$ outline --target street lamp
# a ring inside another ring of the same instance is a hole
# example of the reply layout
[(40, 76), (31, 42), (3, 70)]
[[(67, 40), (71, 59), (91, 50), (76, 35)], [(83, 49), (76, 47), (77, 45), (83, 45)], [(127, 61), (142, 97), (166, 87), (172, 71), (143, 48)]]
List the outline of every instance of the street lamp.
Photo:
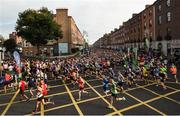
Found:
[(53, 55), (53, 48), (50, 48), (50, 53), (52, 57)]
[(0, 46), (0, 61), (1, 63), (3, 59), (4, 61), (4, 53), (6, 49), (1, 45)]
[(43, 51), (43, 62), (45, 57), (45, 52), (47, 49), (48, 48), (44, 48)]

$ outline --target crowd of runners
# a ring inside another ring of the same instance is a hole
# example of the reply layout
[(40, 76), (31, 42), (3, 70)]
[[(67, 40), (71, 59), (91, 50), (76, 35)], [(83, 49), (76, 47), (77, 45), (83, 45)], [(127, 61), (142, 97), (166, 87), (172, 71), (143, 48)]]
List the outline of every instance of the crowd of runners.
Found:
[[(116, 51), (108, 50), (95, 49), (91, 53), (87, 55), (83, 55), (64, 59), (48, 60), (43, 61), (39, 60), (35, 60), (21, 59), (21, 66), (19, 66), (11, 59), (4, 60), (1, 66), (1, 75), (0, 79), (1, 93), (4, 92), (5, 95), (9, 89), (17, 90), (21, 96), (21, 100), (25, 99), (28, 103), (32, 97), (37, 97), (37, 102), (35, 108), (33, 112), (37, 112), (41, 103), (45, 105), (48, 104), (55, 104), (50, 99), (46, 98), (48, 91), (48, 84), (47, 86), (49, 80), (62, 80), (63, 83), (71, 82), (74, 87), (78, 86), (79, 90), (79, 98), (75, 99), (78, 101), (81, 100), (82, 93), (89, 93), (84, 90), (85, 84), (85, 77), (91, 78), (93, 75), (97, 78), (102, 80), (103, 88), (105, 94), (111, 93), (110, 105), (109, 108), (112, 108), (112, 106), (114, 99), (118, 101), (121, 100), (126, 100), (125, 96), (119, 99), (118, 94), (124, 92), (124, 85), (126, 85), (130, 88), (137, 85), (138, 81), (142, 81), (146, 84), (152, 81), (156, 82), (156, 86), (162, 86), (162, 91), (166, 90), (166, 80), (169, 79), (168, 74), (169, 72), (172, 76), (174, 81), (178, 84), (177, 75), (177, 68), (173, 62), (169, 63), (167, 60), (160, 56), (156, 56), (145, 54), (139, 54), (136, 58), (133, 53), (124, 53)], [(25, 90), (29, 90), (31, 96), (26, 96)]]

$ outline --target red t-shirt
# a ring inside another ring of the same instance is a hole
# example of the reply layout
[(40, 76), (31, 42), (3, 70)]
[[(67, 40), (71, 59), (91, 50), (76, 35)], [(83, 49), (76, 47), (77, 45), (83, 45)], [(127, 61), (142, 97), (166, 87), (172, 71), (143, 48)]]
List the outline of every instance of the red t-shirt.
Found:
[(20, 84), (20, 88), (23, 92), (25, 89), (25, 81), (23, 81), (21, 80), (20, 82), (21, 86)]
[(77, 81), (78, 83), (80, 88), (83, 88), (84, 86), (84, 81), (82, 79), (78, 79)]
[(47, 85), (45, 84), (42, 85), (43, 89), (43, 94), (42, 92), (43, 96), (47, 95)]

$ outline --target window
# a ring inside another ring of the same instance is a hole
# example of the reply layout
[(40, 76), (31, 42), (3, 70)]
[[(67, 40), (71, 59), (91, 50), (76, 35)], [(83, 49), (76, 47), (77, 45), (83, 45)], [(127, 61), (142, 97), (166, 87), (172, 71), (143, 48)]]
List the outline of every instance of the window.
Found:
[(158, 19), (158, 24), (162, 24), (162, 16), (159, 16)]
[(146, 29), (146, 25), (147, 26), (145, 21), (144, 25), (144, 29)]
[(167, 0), (166, 5), (167, 3), (168, 8), (171, 4), (171, 0)]
[(159, 11), (161, 11), (161, 5), (159, 5), (158, 8)]
[(171, 13), (169, 11), (167, 14), (167, 22), (170, 22), (171, 20)]
[(171, 35), (171, 28), (169, 27), (166, 29), (167, 33), (165, 37), (166, 40), (171, 40), (172, 36)]
[(144, 14), (144, 20), (146, 18), (146, 14)]
[(171, 28), (168, 27), (167, 30), (167, 34), (170, 35), (171, 35)]
[(149, 15), (150, 16), (152, 14), (152, 10), (150, 10)]
[(149, 22), (149, 26), (152, 27), (152, 20), (150, 18)]

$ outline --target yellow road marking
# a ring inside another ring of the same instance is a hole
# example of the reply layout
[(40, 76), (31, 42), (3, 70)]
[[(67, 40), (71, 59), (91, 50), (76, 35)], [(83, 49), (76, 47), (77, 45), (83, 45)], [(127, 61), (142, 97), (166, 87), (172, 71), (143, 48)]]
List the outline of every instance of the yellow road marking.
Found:
[[(57, 85), (51, 86), (49, 85), (48, 87), (49, 89), (59, 87), (64, 86), (64, 84), (59, 84), (61, 85)], [(12, 93), (5, 93), (7, 94), (3, 93), (5, 94), (0, 94), (0, 96), (11, 95), (11, 94), (15, 94), (15, 92), (10, 92)], [(90, 79), (92, 80), (87, 80), (87, 82), (93, 82), (91, 81), (101, 80), (99, 79)], [(66, 85), (71, 85), (73, 83), (69, 83)], [(25, 92), (29, 92), (29, 90), (25, 90)], [(6, 90), (10, 90), (12, 89), (8, 89)]]
[(20, 90), (18, 88), (18, 90), (14, 95), (10, 101), (1, 115), (4, 116), (12, 104), (14, 100), (18, 94)]
[(144, 105), (157, 112), (162, 115), (166, 115), (166, 114), (151, 106), (140, 100), (126, 92), (125, 93), (125, 94), (138, 101)]
[(165, 81), (165, 83), (169, 83), (176, 84), (180, 84), (180, 82), (176, 83), (176, 82)]
[[(112, 106), (112, 108), (114, 111), (118, 111), (115, 107), (108, 102), (103, 96), (92, 87), (89, 83), (85, 81), (88, 86), (91, 87), (92, 90), (104, 101), (110, 106)], [(121, 115), (123, 114), (119, 113), (117, 114)]]
[[(63, 92), (47, 95), (46, 97), (51, 97), (61, 95), (68, 93), (67, 91)], [(9, 103), (2, 103), (4, 104), (0, 104), (0, 107), (3, 106), (7, 105)], [(23, 102), (21, 101), (16, 101), (14, 102), (12, 103), (14, 104)], [(97, 85), (99, 86), (94, 86), (94, 88), (102, 87), (102, 85)], [(71, 92), (75, 92), (80, 91), (78, 89), (76, 90), (69, 91)], [(36, 99), (36, 98), (34, 98), (29, 101), (37, 100)], [(90, 89), (90, 87), (86, 88), (85, 89), (85, 90)]]
[[(171, 87), (167, 85), (164, 85), (168, 88), (174, 90), (178, 90), (178, 89)], [(153, 82), (152, 80), (148, 80), (148, 81)]]
[(83, 116), (83, 114), (78, 105), (77, 106), (77, 102), (75, 101), (73, 96), (66, 84), (65, 83), (65, 87), (74, 105), (80, 116)]
[[(66, 107), (74, 105), (72, 104), (74, 103), (69, 103), (71, 104), (68, 104), (56, 107), (45, 110), (44, 112), (52, 111), (53, 110), (60, 109)], [(95, 97), (93, 98), (87, 99), (80, 101), (77, 102), (77, 104), (78, 104), (91, 101), (96, 100), (101, 98), (99, 97)], [(106, 97), (106, 95), (102, 96), (105, 97)], [(107, 95), (110, 96), (110, 95), (111, 94)]]
[[(74, 103), (69, 103), (71, 104), (68, 104), (56, 107), (48, 109), (47, 108), (44, 112), (52, 111), (53, 110), (60, 109), (66, 107), (74, 105), (72, 104)], [(76, 102), (79, 104), (80, 103), (88, 102), (93, 100), (100, 99), (100, 97), (96, 97), (92, 98), (80, 101)], [(125, 92), (134, 90), (139, 88), (141, 87), (136, 87), (138, 88), (133, 88), (126, 90), (125, 91)], [(97, 86), (94, 86), (94, 88), (97, 88), (103, 86), (101, 85)], [(110, 94), (106, 95), (108, 96), (104, 95), (102, 96), (105, 97), (112, 95)], [(149, 86), (153, 84), (154, 83), (147, 85), (143, 85), (145, 86)], [(85, 87), (85, 91), (87, 89), (90, 89), (90, 87), (86, 88)], [(71, 91), (71, 92), (75, 92), (79, 90), (73, 90), (75, 91)], [(53, 95), (49, 95), (48, 98), (50, 96), (54, 96), (54, 93)], [(66, 93), (68, 92), (65, 92), (62, 94)], [(58, 96), (60, 94), (59, 92)], [(41, 112), (36, 112), (39, 113)], [(30, 115), (32, 114), (27, 114)]]
[[(177, 101), (171, 98), (164, 96), (162, 96), (162, 95), (155, 92), (147, 88), (143, 88), (143, 87), (141, 88), (152, 93), (156, 95), (161, 96), (169, 100), (178, 104), (180, 104), (180, 102)], [(138, 86), (139, 86), (139, 85), (138, 84)]]
[[(164, 95), (156, 97), (146, 101), (143, 102), (146, 103), (146, 104), (152, 102), (161, 98), (162, 98), (162, 96), (166, 96), (179, 92), (180, 90), (176, 90), (178, 91), (175, 91), (165, 94)], [(143, 105), (143, 103), (140, 103), (133, 105), (120, 110), (118, 112), (123, 112), (137, 107)], [(117, 112), (113, 112), (109, 114), (106, 115), (113, 115), (117, 113)]]
[(44, 106), (42, 102), (41, 105), (41, 116), (44, 116)]
[[(47, 112), (59, 109), (64, 108), (70, 106), (72, 106), (74, 104), (72, 103), (68, 104), (67, 104), (52, 108), (48, 109), (47, 109), (43, 112)], [(77, 104), (78, 104), (91, 101), (98, 99), (100, 99), (100, 97), (93, 97), (95, 98), (85, 99), (87, 100), (78, 101)], [(136, 87), (138, 88), (133, 88), (126, 90), (125, 91), (125, 92), (133, 90), (140, 88), (141, 87)], [(101, 85), (97, 86), (94, 86), (94, 88), (97, 88), (103, 86)], [(102, 96), (105, 97), (112, 95), (110, 94), (106, 95), (108, 96), (104, 95)], [(154, 83), (147, 85), (143, 85), (145, 86), (149, 86), (153, 84)], [(72, 92), (79, 91), (77, 90), (73, 90), (75, 91), (70, 91)], [(88, 88), (84, 88), (86, 89), (90, 89), (90, 87)], [(41, 112), (37, 112), (37, 114), (39, 113)], [(66, 93), (68, 92), (63, 92)], [(32, 114), (27, 114), (30, 115)], [(49, 94), (49, 96), (50, 96), (50, 95)], [(53, 95), (52, 94), (52, 96), (53, 96)], [(139, 106), (139, 105), (138, 104), (138, 106)]]
[[(59, 109), (67, 107), (74, 105), (73, 103), (68, 103), (70, 104), (67, 104), (55, 107), (48, 109), (44, 110), (44, 112), (47, 112)], [(98, 97), (91, 98), (79, 101), (76, 103), (78, 104), (91, 101), (95, 100), (100, 99), (99, 95)], [(105, 95), (102, 97), (106, 97), (111, 95), (109, 94), (107, 96)], [(26, 114), (28, 115), (24, 115), (27, 116), (32, 115), (30, 114)], [(41, 112), (37, 112), (37, 114), (39, 113)]]
[[(145, 86), (136, 85), (143, 89), (148, 91), (156, 95), (161, 96), (163, 96), (149, 89), (144, 87)], [(163, 97), (178, 104), (180, 103), (180, 102), (175, 100), (168, 97)], [(179, 90), (172, 87), (170, 87), (166, 85), (166, 87), (176, 91)], [(147, 81), (153, 82), (155, 81), (149, 80)], [(120, 72), (121, 76), (124, 76), (121, 74)]]

